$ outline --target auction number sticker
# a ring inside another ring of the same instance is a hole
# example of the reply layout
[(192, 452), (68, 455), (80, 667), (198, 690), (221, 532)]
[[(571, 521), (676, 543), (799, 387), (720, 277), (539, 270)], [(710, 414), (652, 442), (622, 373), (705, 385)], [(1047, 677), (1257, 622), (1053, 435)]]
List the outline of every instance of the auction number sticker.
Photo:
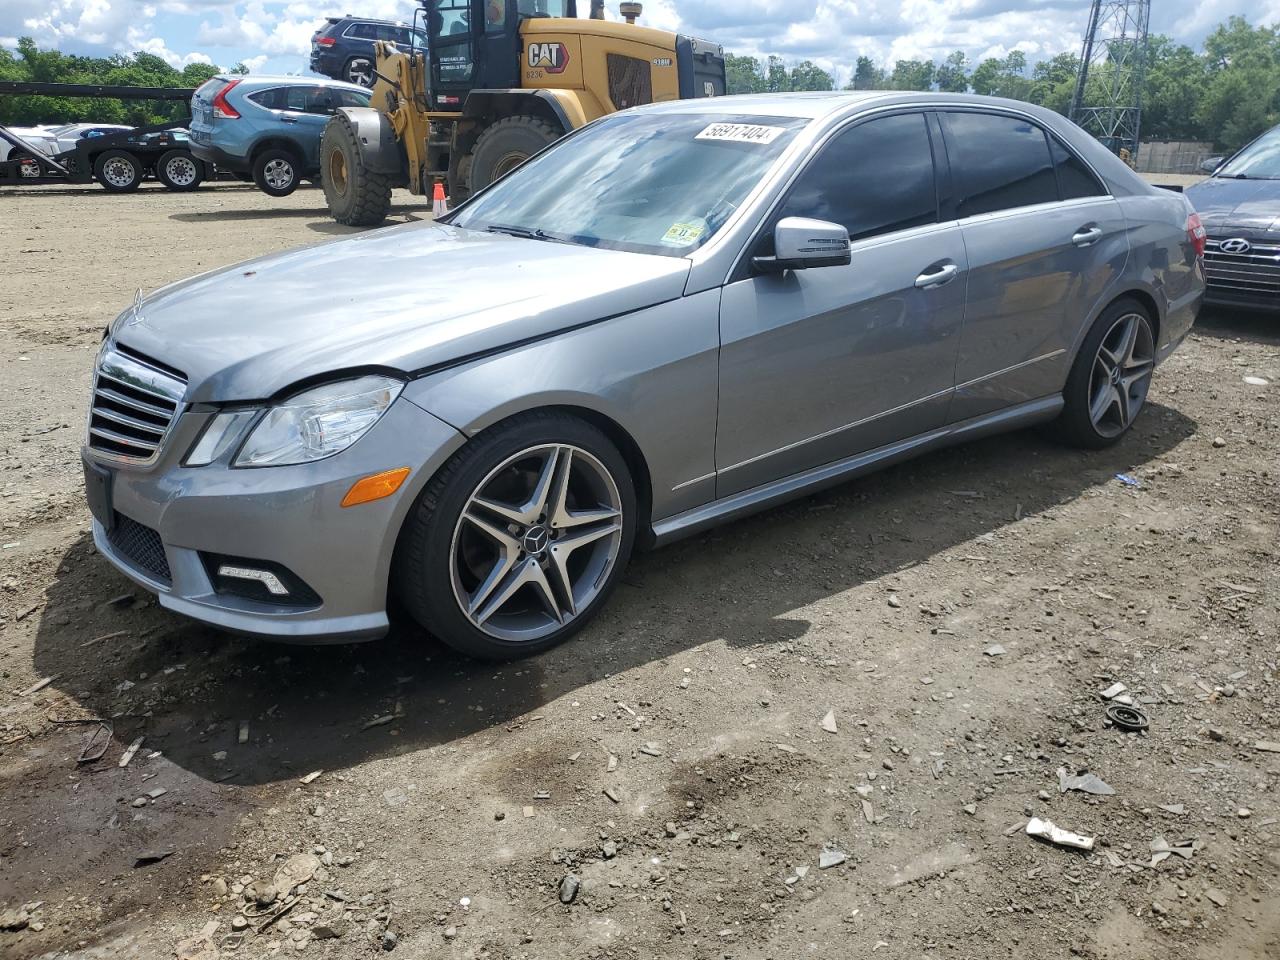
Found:
[(711, 124), (696, 135), (695, 139), (760, 144), (770, 144), (779, 136), (785, 132), (785, 128), (772, 126), (721, 122)]

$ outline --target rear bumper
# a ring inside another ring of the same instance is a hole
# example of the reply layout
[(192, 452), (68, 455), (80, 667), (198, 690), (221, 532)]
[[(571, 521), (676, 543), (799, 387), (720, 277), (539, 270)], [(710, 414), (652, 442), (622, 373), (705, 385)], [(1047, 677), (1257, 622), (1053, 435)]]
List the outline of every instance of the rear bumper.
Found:
[(214, 164), (218, 169), (235, 173), (251, 173), (251, 163), (248, 157), (240, 156), (229, 153), (217, 146), (201, 144), (191, 140), (190, 149), (193, 155), (204, 162)]
[(343, 65), (343, 55), (332, 51), (324, 51), (322, 52), (313, 52), (310, 59), (309, 66), (313, 72), (335, 79), (340, 79), (339, 73)]

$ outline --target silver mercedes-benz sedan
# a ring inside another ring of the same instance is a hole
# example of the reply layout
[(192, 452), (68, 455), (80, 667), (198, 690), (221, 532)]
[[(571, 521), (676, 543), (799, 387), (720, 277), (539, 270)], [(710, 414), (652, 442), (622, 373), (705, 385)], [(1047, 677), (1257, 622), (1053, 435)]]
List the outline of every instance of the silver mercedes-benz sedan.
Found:
[(634, 549), (667, 542), (942, 445), (1042, 422), (1086, 448), (1116, 443), (1141, 412), (1155, 367), (1188, 335), (1203, 295), (1203, 229), (1183, 196), (1154, 188), (1063, 117), (1022, 103), (969, 96), (876, 92), (694, 100), (622, 111), (572, 133), (439, 221), (386, 229), (244, 263), (169, 286), (139, 300), (111, 324), (98, 358), (84, 457), (95, 541), (103, 555), (173, 610), (232, 631), (293, 640), (363, 639), (384, 633), (392, 593), (428, 631), (467, 653), (496, 659), (544, 649), (579, 631), (608, 598)]

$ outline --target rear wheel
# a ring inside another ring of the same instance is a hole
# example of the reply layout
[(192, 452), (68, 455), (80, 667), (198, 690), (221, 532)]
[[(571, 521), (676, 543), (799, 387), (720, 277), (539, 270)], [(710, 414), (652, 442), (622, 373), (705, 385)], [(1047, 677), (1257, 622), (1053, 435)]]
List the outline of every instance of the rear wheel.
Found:
[(346, 64), (343, 71), (343, 79), (348, 82), (371, 88), (374, 84), (374, 63), (372, 59), (365, 57), (352, 57)]
[(493, 124), (479, 138), (474, 149), (469, 172), (469, 193), (475, 193), (512, 170), (559, 138), (562, 132), (554, 125), (540, 118), (522, 115), (505, 118)]
[(187, 151), (175, 149), (163, 153), (156, 165), (156, 176), (166, 188), (177, 191), (189, 191), (199, 187), (204, 178), (203, 165)]
[(287, 196), (296, 190), (301, 178), (296, 157), (289, 151), (277, 148), (273, 148), (264, 151), (255, 158), (253, 166), (254, 181), (260, 190), (275, 198)]
[(94, 165), (94, 174), (101, 186), (109, 192), (122, 193), (137, 191), (143, 179), (143, 167), (136, 156), (125, 150), (114, 149), (105, 151), (96, 158)]
[(462, 652), (487, 659), (508, 659), (547, 649), (572, 636), (594, 616), (616, 584), (630, 556), (636, 528), (636, 495), (626, 462), (611, 441), (595, 427), (564, 413), (536, 412), (517, 417), (475, 439), (450, 460), (427, 486), (407, 519), (396, 560), (397, 591), (414, 617), (437, 637)]
[(38, 162), (32, 154), (24, 150), (17, 149), (10, 151), (7, 161), (19, 163), (19, 176), (25, 178), (36, 178), (42, 175), (42, 171)]
[(1075, 445), (1090, 448), (1102, 448), (1116, 443), (1133, 424), (1145, 403), (1155, 365), (1154, 327), (1148, 309), (1136, 300), (1121, 298), (1103, 311), (1085, 338), (1069, 375), (1064, 392), (1065, 406), (1055, 426), (1059, 436)]
[(355, 226), (377, 226), (385, 220), (391, 205), (392, 179), (389, 175), (372, 172), (366, 165), (356, 134), (349, 121), (336, 114), (326, 125), (321, 142), (321, 180), (330, 213), (338, 223)]

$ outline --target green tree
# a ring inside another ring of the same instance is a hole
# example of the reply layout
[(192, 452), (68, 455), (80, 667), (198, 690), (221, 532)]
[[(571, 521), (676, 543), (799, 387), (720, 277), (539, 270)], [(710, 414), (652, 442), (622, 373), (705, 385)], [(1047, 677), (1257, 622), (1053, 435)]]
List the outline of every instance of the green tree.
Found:
[(791, 68), (788, 80), (790, 91), (827, 91), (835, 89), (835, 82), (833, 76), (807, 59)]
[(869, 56), (858, 56), (852, 80), (846, 89), (857, 90), (871, 90), (884, 88), (886, 83), (885, 71), (874, 62)]
[(750, 56), (742, 56), (726, 53), (725, 58), (727, 93), (732, 94), (742, 94), (763, 92), (765, 85), (764, 73), (759, 60)]
[(934, 77), (935, 65), (932, 61), (922, 60), (897, 60), (888, 82), (889, 88), (897, 90), (923, 91), (931, 88)]
[(963, 93), (969, 90), (968, 63), (965, 52), (957, 50), (953, 52), (937, 67), (934, 78), (939, 90), (946, 92)]

